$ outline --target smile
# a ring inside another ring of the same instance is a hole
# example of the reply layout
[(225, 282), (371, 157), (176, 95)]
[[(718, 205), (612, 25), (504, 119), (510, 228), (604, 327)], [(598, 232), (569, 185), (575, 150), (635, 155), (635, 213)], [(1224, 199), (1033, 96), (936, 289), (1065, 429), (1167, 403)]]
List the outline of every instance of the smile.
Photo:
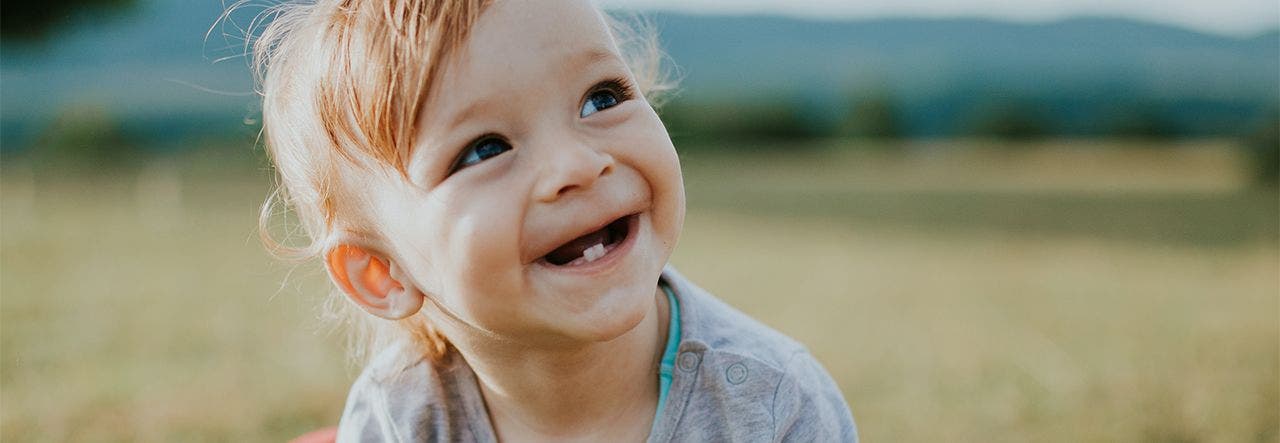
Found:
[(633, 233), (638, 215), (632, 214), (614, 220), (602, 228), (574, 239), (557, 248), (544, 256), (542, 260), (551, 265), (559, 267), (578, 267), (611, 258), (616, 250), (623, 246)]

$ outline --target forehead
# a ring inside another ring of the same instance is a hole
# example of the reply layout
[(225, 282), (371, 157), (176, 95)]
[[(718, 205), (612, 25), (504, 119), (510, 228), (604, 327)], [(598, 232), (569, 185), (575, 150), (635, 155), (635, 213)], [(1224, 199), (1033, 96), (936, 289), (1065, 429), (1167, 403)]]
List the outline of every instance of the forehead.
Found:
[(604, 34), (606, 30), (597, 9), (587, 0), (495, 0), (484, 9), (475, 26), (472, 41), (477, 47), (490, 45), (507, 46), (523, 43), (533, 46), (549, 43), (559, 43), (562, 37), (575, 35), (580, 38), (589, 36), (582, 33)]
[(509, 104), (514, 92), (525, 96), (546, 86), (548, 82), (568, 78), (595, 62), (619, 59), (616, 46), (600, 13), (587, 0), (497, 0), (484, 10), (470, 32), (466, 41), (445, 64), (423, 115), (425, 126), (437, 126), (446, 123), (439, 120), (455, 120), (464, 109), (489, 100), (500, 99)]

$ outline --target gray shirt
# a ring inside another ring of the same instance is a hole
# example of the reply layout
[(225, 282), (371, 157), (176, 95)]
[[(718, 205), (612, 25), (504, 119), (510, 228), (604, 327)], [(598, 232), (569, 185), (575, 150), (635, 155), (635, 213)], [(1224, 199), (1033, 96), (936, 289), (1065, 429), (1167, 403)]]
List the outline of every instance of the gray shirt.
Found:
[[(857, 442), (856, 428), (847, 405), (833, 379), (802, 345), (730, 307), (667, 267), (661, 275), (679, 301), (681, 335), (673, 378), (665, 407), (659, 411), (648, 442), (690, 441), (833, 441)], [(382, 351), (366, 368), (352, 386), (339, 427), (339, 442), (497, 441), (473, 371), (461, 356), (452, 351), (443, 361), (434, 363), (408, 352), (401, 346)]]

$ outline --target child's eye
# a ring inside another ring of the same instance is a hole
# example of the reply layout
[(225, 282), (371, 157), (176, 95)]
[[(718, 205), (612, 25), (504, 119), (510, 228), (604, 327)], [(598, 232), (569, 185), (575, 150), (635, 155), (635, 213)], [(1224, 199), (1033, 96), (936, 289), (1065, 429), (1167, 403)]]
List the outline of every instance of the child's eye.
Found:
[(589, 93), (584, 102), (580, 111), (580, 117), (584, 118), (599, 111), (607, 109), (632, 98), (631, 86), (627, 83), (626, 79), (619, 78), (605, 81), (599, 84)]
[(485, 136), (476, 142), (471, 144), (465, 151), (463, 151), (452, 167), (450, 172), (455, 172), (506, 152), (512, 149), (511, 145), (503, 139), (492, 136)]

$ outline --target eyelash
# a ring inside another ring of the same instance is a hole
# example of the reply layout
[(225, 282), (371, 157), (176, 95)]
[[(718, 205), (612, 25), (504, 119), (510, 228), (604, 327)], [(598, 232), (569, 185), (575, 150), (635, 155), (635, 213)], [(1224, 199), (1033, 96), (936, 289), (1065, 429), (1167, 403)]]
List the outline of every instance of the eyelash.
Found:
[[(514, 149), (504, 138), (497, 134), (490, 133), (481, 136), (466, 145), (466, 147), (452, 163), (449, 170), (449, 176), (465, 168)], [(614, 107), (635, 97), (634, 88), (630, 80), (624, 77), (618, 77), (601, 81), (592, 87), (581, 102), (580, 109), (590, 101), (592, 96), (599, 92), (606, 91), (616, 94), (616, 103), (608, 108), (598, 109), (597, 112)], [(484, 158), (479, 158), (473, 162), (466, 163), (475, 149), (486, 145), (491, 142), (496, 142), (506, 145), (507, 150)]]
[[(497, 134), (489, 133), (476, 138), (473, 142), (467, 144), (465, 148), (454, 161), (450, 167), (449, 174), (451, 175), (465, 168), (479, 163), (489, 158), (495, 157), (513, 149), (508, 141)], [(497, 142), (506, 146), (507, 150), (485, 158), (479, 158), (475, 161), (471, 163), (466, 163), (475, 150), (492, 142)]]
[(610, 90), (618, 94), (619, 98), (619, 103), (634, 99), (634, 88), (630, 80), (624, 77), (618, 77), (599, 82), (587, 95), (588, 99), (593, 94), (605, 90)]
[[(618, 105), (632, 98), (631, 88), (626, 78), (615, 78), (603, 82), (596, 85), (585, 97), (579, 110), (579, 118), (585, 118), (595, 113)], [(607, 92), (608, 96), (600, 97)], [(597, 102), (597, 98), (600, 98), (601, 102)]]

